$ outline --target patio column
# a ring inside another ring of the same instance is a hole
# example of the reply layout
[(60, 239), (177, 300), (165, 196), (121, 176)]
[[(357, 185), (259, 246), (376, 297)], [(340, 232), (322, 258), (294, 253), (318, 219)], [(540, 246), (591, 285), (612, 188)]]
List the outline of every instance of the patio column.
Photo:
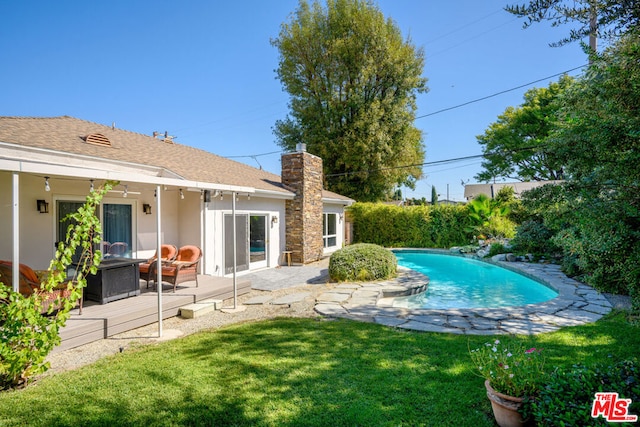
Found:
[(237, 279), (236, 275), (237, 265), (237, 245), (236, 222), (236, 199), (237, 193), (232, 191), (232, 212), (233, 234), (233, 284), (234, 302), (233, 309), (237, 309)]
[(12, 233), (13, 246), (12, 251), (13, 255), (12, 266), (12, 287), (14, 292), (19, 292), (19, 265), (20, 261), (19, 246), (20, 237), (19, 228), (19, 176), (18, 172), (13, 172), (12, 177), (12, 222), (13, 226)]
[(162, 242), (161, 227), (161, 186), (157, 185), (155, 190), (156, 194), (156, 210), (157, 232), (157, 256), (156, 261), (157, 271), (156, 284), (158, 296), (158, 337), (162, 338), (163, 330), (163, 320), (162, 297), (162, 265), (161, 258), (162, 254), (161, 249)]

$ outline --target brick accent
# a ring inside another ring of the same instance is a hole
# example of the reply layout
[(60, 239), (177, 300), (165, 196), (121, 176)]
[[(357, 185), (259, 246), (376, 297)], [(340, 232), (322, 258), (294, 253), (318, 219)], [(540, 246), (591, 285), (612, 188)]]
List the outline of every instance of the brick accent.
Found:
[(294, 200), (287, 200), (285, 208), (286, 246), (287, 250), (292, 251), (292, 262), (306, 264), (320, 259), (323, 254), (323, 215), (322, 192), (323, 185), (322, 172), (322, 159), (303, 150), (282, 155), (281, 161), (282, 165), (282, 183), (295, 192)]

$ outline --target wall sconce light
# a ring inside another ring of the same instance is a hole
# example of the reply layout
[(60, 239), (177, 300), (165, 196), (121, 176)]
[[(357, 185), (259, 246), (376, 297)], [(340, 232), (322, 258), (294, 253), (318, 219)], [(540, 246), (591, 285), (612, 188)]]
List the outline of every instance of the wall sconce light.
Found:
[(48, 206), (50, 205), (44, 200), (39, 200), (41, 199), (37, 200), (37, 210), (41, 213), (48, 213), (49, 211)]
[(271, 219), (271, 222), (272, 226), (278, 223), (278, 218), (277, 216), (273, 216)]
[(151, 206), (152, 205), (144, 203), (146, 204), (143, 204), (143, 212), (148, 215), (150, 215), (152, 213), (151, 210)]

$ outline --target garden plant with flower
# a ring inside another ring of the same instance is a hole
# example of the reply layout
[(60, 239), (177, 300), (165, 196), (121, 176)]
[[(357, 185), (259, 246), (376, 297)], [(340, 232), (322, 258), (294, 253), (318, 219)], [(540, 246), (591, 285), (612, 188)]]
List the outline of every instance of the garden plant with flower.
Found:
[(480, 376), (489, 381), (492, 388), (500, 393), (516, 397), (533, 396), (538, 389), (544, 379), (544, 357), (540, 348), (529, 348), (516, 341), (503, 343), (497, 338), (495, 341), (486, 343), (481, 347), (470, 351), (470, 356)]

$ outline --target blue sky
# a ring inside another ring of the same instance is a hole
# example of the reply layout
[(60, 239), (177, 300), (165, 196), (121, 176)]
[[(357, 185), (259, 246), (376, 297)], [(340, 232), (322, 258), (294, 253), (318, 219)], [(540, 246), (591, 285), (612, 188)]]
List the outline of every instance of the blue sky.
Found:
[[(280, 154), (272, 130), (276, 120), (286, 117), (288, 96), (275, 76), (279, 52), (269, 44), (299, 4), (297, 0), (214, 1), (210, 0), (137, 0), (83, 1), (7, 0), (0, 2), (0, 83), (0, 115), (46, 117), (67, 115), (144, 134), (168, 131), (177, 141), (280, 174)], [(568, 33), (568, 27), (554, 28), (545, 23), (523, 30), (522, 21), (501, 10), (510, 1), (486, 0), (378, 0), (378, 6), (416, 46), (424, 48), (426, 59), (424, 75), (428, 80), (429, 92), (418, 97), (418, 110), (415, 125), (423, 131), (427, 162), (477, 155), (483, 151), (475, 139), (510, 105), (520, 105), (525, 91), (533, 86), (544, 87), (556, 77), (475, 103), (436, 114), (432, 113), (523, 85), (585, 64), (587, 59), (578, 43), (555, 49), (548, 45)], [(480, 170), (480, 159), (426, 167), (415, 191), (403, 190), (406, 197), (431, 197), (431, 185), (435, 185), (440, 198), (463, 200), (462, 181), (475, 182), (474, 177)]]

